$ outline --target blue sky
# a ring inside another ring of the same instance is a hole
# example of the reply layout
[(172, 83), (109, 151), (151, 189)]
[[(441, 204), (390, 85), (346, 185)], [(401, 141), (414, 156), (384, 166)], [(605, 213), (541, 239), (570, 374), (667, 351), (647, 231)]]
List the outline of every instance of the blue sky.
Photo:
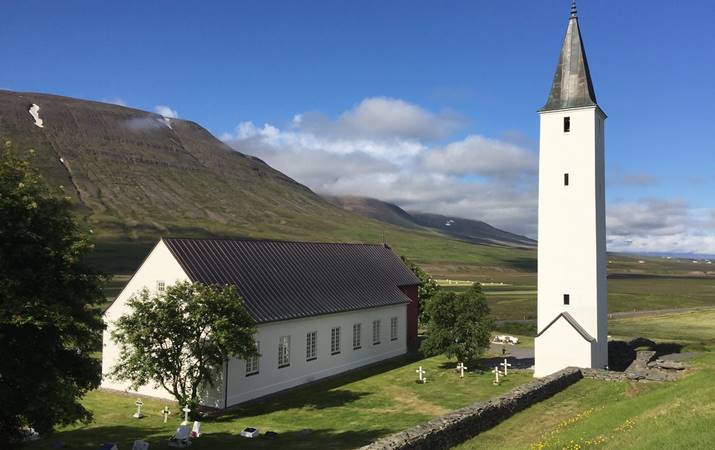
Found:
[[(513, 1), (509, 2), (339, 1), (261, 1), (209, 2), (146, 1), (98, 2), (4, 1), (2, 7), (0, 89), (36, 91), (121, 103), (150, 111), (163, 104), (183, 118), (196, 121), (241, 150), (258, 155), (318, 191), (374, 195), (410, 207), (484, 219), (517, 232), (535, 234), (535, 195), (533, 163), (538, 141), (538, 109), (545, 102), (568, 18), (570, 1)], [(580, 22), (599, 103), (607, 113), (607, 159), (610, 248), (649, 251), (715, 251), (715, 146), (713, 138), (715, 122), (715, 3), (708, 1), (580, 1)], [(444, 165), (449, 156), (496, 161), (461, 170)], [(402, 181), (411, 170), (432, 181), (408, 186)], [(450, 189), (450, 195), (426, 196), (441, 189)], [(296, 157), (305, 163), (291, 171)]]

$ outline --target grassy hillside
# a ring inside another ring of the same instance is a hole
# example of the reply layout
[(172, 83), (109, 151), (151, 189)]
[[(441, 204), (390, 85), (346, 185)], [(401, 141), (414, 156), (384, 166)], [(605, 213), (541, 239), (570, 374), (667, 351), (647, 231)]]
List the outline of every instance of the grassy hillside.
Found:
[(609, 321), (609, 333), (624, 336), (645, 336), (661, 342), (683, 345), (685, 351), (693, 350), (695, 345), (706, 352), (695, 357), (690, 363), (692, 367), (680, 381), (663, 383), (609, 382), (582, 380), (546, 401), (535, 405), (458, 447), (459, 450), (476, 449), (576, 449), (593, 448), (616, 449), (697, 449), (715, 448), (715, 433), (712, 424), (715, 419), (715, 352), (715, 335), (713, 310), (699, 312), (656, 315), (645, 318), (628, 318)]
[[(497, 266), (511, 270), (534, 269), (534, 251), (509, 249), (496, 246), (475, 246), (466, 241), (424, 228), (416, 229), (373, 220), (335, 206), (260, 160), (231, 149), (196, 123), (175, 119), (167, 119), (155, 114), (120, 106), (43, 94), (0, 91), (0, 139), (12, 141), (20, 156), (27, 155), (29, 149), (37, 150), (33, 162), (51, 186), (60, 187), (74, 202), (78, 213), (93, 232), (98, 247), (93, 262), (109, 273), (128, 273), (135, 269), (151, 245), (162, 235), (204, 236), (219, 235), (326, 241), (381, 242), (383, 238), (399, 252), (421, 263), (431, 263), (436, 271), (454, 275), (480, 272), (484, 267)], [(37, 104), (44, 127), (38, 127), (29, 112), (31, 104)]]
[(531, 249), (536, 247), (536, 241), (526, 237), (498, 229), (484, 222), (450, 216), (417, 212), (408, 212), (393, 204), (371, 198), (351, 196), (323, 196), (330, 202), (344, 209), (361, 215), (368, 218), (411, 229), (427, 229), (457, 239), (477, 244), (498, 245)]

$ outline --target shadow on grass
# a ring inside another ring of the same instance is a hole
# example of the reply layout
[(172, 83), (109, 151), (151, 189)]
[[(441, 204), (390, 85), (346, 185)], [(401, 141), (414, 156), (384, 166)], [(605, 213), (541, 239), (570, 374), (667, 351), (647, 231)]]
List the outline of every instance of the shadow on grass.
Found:
[(317, 409), (324, 409), (343, 406), (371, 394), (367, 392), (358, 392), (345, 389), (338, 389), (339, 387), (371, 377), (402, 367), (423, 358), (418, 354), (408, 354), (343, 374), (337, 375), (324, 380), (320, 380), (269, 396), (219, 411), (212, 412), (207, 420), (213, 422), (228, 422), (240, 417), (260, 415), (288, 409), (299, 409), (305, 407)]
[[(330, 429), (313, 430), (308, 433), (298, 430), (282, 432), (278, 430), (278, 436), (274, 439), (269, 439), (262, 435), (257, 438), (250, 439), (240, 436), (241, 429), (237, 427), (234, 431), (205, 432), (201, 437), (192, 440), (191, 449), (258, 449), (269, 448), (292, 449), (344, 449), (360, 447), (392, 432), (387, 429), (380, 429), (353, 431), (341, 431)], [(86, 428), (56, 433), (46, 438), (32, 443), (22, 448), (31, 449), (51, 449), (53, 442), (63, 442), (63, 449), (98, 449), (102, 443), (116, 443), (120, 450), (131, 449), (134, 440), (142, 439), (148, 442), (151, 448), (167, 448), (168, 435), (166, 430), (127, 426)], [(262, 434), (269, 430), (261, 430)]]

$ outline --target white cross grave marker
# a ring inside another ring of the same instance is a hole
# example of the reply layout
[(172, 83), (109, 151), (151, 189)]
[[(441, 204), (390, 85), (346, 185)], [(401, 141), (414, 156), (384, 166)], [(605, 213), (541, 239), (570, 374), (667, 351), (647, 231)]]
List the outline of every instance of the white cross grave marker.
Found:
[(507, 358), (505, 358), (503, 363), (502, 363), (499, 365), (503, 367), (503, 374), (506, 376), (508, 373), (508, 367), (509, 367), (513, 366), (509, 363), (508, 362)]
[(165, 423), (167, 423), (168, 416), (172, 413), (171, 412), (168, 407), (168, 406), (165, 405), (164, 409), (161, 412), (163, 416), (164, 422)]
[(462, 362), (459, 362), (459, 363), (456, 368), (456, 369), (460, 371), (460, 378), (464, 378), (464, 371), (468, 369)]
[(424, 376), (426, 372), (423, 370), (422, 366), (419, 366), (419, 367), (416, 371), (418, 375), (418, 382), (420, 383), (424, 383)]
[(495, 366), (493, 372), (495, 375), (495, 380), (493, 383), (493, 384), (498, 385), (500, 381), (499, 380), (500, 371), (498, 366)]
[(137, 412), (133, 414), (133, 417), (139, 419), (145, 416), (141, 413), (141, 409), (143, 405), (142, 399), (138, 398), (135, 403), (135, 404), (137, 407)]
[(188, 419), (188, 415), (191, 411), (191, 408), (189, 408), (188, 403), (182, 410), (185, 414), (184, 421), (180, 424), (184, 426), (187, 425), (188, 425), (189, 421)]

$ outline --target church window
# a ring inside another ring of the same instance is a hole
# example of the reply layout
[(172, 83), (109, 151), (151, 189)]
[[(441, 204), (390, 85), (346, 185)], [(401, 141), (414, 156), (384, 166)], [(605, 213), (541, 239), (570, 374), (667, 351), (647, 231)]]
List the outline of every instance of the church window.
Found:
[(331, 329), (331, 355), (339, 354), (340, 352), (340, 327), (335, 327)]
[(396, 317), (392, 317), (390, 323), (390, 337), (393, 341), (398, 339), (398, 318)]
[(570, 294), (565, 294), (564, 293), (563, 298), (564, 305), (570, 305)]
[(361, 348), (361, 323), (357, 323), (353, 325), (353, 349), (356, 350)]
[(290, 336), (283, 336), (279, 338), (278, 361), (278, 367), (281, 368), (286, 367), (290, 365)]
[[(246, 376), (254, 375), (259, 373), (259, 355), (257, 354), (252, 356), (251, 356), (246, 359)], [(257, 351), (259, 351), (259, 342), (256, 342)]]
[(164, 292), (166, 287), (165, 281), (161, 280), (157, 281), (157, 291), (160, 292)]
[(380, 344), (380, 320), (374, 320), (373, 323), (373, 345), (377, 345)]
[(564, 186), (569, 186), (569, 175), (568, 173), (564, 173)]
[(313, 331), (308, 333), (307, 332), (306, 347), (306, 360), (311, 361), (317, 359), (317, 331)]
[(563, 131), (566, 133), (570, 132), (571, 126), (570, 117), (564, 117), (563, 124)]

